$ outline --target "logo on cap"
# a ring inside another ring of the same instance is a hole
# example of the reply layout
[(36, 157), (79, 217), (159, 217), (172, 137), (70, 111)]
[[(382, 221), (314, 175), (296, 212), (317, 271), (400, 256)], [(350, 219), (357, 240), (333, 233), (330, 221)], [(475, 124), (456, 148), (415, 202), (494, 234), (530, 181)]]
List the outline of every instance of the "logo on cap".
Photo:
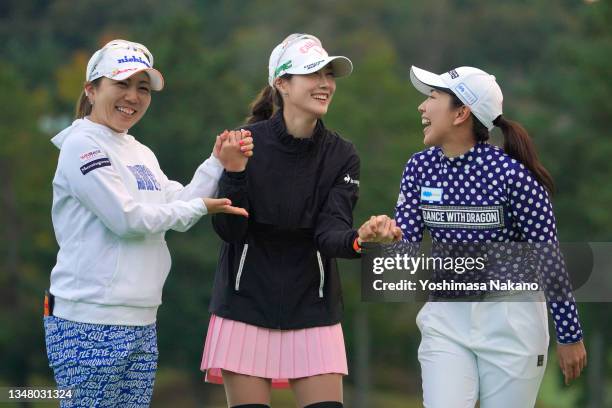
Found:
[(143, 64), (149, 68), (151, 68), (150, 67), (149, 63), (144, 60), (140, 57), (137, 57), (133, 55), (130, 57), (125, 56), (122, 58), (117, 60), (117, 63), (137, 62)]
[(447, 73), (450, 75), (451, 79), (455, 79), (459, 77), (459, 75), (456, 70), (452, 69), (454, 70), (451, 70)]
[(310, 64), (304, 66), (305, 71), (306, 70), (309, 70), (316, 67), (317, 66), (324, 62), (326, 60), (320, 60), (315, 62), (314, 62)]
[(279, 66), (275, 71), (274, 76), (276, 77), (282, 71), (284, 71), (292, 67), (292, 61), (290, 60)]
[(304, 45), (299, 48), (300, 53), (308, 53), (311, 48), (316, 47), (318, 47), (312, 50), (318, 52), (319, 54), (323, 54), (320, 45), (317, 41), (309, 40), (311, 41), (307, 41)]
[(469, 105), (473, 105), (478, 99), (478, 98), (475, 93), (470, 90), (465, 83), (461, 82), (463, 83), (458, 84), (454, 89), (454, 91), (462, 96), (465, 102)]

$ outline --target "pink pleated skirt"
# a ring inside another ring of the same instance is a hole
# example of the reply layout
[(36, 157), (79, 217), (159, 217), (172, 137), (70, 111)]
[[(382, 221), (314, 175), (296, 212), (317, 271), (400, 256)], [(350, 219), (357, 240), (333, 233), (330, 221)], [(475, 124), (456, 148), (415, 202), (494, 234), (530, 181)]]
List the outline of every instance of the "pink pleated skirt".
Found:
[(206, 382), (223, 384), (221, 369), (247, 375), (271, 379), (273, 388), (283, 388), (289, 385), (288, 380), (329, 373), (348, 374), (346, 355), (341, 324), (294, 330), (278, 330), (263, 328), (241, 322), (231, 320), (212, 315), (209, 324), (201, 365), (201, 370), (206, 372)]

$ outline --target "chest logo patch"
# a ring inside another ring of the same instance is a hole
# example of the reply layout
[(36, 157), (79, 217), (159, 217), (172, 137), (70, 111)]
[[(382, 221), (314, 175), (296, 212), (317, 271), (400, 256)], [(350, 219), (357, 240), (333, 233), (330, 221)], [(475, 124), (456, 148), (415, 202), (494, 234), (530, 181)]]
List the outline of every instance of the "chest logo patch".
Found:
[(135, 165), (131, 166), (127, 166), (134, 176), (136, 178), (138, 190), (159, 191), (161, 190), (160, 185), (156, 179), (154, 175), (149, 168), (144, 165)]
[(421, 188), (421, 200), (423, 201), (436, 202), (442, 202), (443, 188), (422, 187)]
[(503, 206), (448, 206), (422, 205), (421, 208), (424, 222), (428, 227), (445, 228), (487, 229), (500, 228), (504, 226), (504, 217)]

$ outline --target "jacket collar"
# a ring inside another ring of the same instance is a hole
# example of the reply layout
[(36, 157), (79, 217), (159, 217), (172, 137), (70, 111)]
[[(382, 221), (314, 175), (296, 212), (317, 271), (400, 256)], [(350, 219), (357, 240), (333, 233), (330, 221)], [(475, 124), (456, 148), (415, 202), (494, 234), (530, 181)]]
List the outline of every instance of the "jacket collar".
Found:
[(487, 142), (477, 142), (473, 147), (463, 154), (459, 156), (453, 157), (447, 157), (443, 152), (441, 148), (438, 148), (438, 154), (442, 162), (448, 166), (452, 167), (473, 164), (482, 164), (483, 161), (481, 157), (485, 151), (487, 147)]
[(270, 124), (273, 131), (281, 143), (297, 151), (306, 151), (312, 148), (320, 142), (325, 133), (325, 128), (322, 120), (318, 119), (312, 137), (306, 138), (297, 138), (288, 133), (283, 116), (283, 110), (279, 109), (270, 119)]

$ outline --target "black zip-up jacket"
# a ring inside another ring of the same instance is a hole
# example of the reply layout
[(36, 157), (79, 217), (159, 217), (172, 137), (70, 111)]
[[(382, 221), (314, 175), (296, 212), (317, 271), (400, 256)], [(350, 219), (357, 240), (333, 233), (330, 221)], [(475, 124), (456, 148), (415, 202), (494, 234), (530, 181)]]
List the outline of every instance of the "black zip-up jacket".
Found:
[(223, 241), (216, 273), (210, 311), (216, 315), (262, 327), (278, 329), (295, 329), (336, 324), (341, 320), (343, 307), (340, 280), (335, 258), (359, 258), (352, 245), (357, 233), (353, 228), (352, 213), (358, 197), (360, 160), (353, 145), (325, 127), (322, 121), (317, 122), (312, 138), (298, 139), (287, 133), (281, 109), (272, 118), (247, 126), (252, 133), (256, 147), (254, 156), (250, 158), (245, 171), (240, 173), (225, 172), (219, 182), (219, 196), (231, 199), (234, 206), (243, 207), (249, 211), (249, 218), (225, 214), (217, 214), (212, 217), (214, 229)]

